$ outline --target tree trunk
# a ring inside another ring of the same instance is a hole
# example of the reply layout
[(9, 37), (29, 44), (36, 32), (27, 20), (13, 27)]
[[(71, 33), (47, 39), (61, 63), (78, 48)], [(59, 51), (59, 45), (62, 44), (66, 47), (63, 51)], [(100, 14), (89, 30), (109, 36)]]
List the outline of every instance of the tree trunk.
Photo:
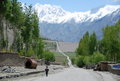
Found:
[(9, 42), (8, 38), (8, 34), (7, 31), (8, 33), (7, 29), (8, 31), (9, 21), (8, 23), (6, 19), (5, 22), (6, 20), (6, 30), (5, 28), (6, 32), (5, 31), (6, 35), (6, 50), (8, 50), (8, 40)]
[(3, 15), (0, 14), (0, 43), (1, 47), (0, 45), (0, 50), (3, 49), (3, 45), (4, 37), (4, 27), (3, 23), (5, 22), (3, 22), (4, 18)]

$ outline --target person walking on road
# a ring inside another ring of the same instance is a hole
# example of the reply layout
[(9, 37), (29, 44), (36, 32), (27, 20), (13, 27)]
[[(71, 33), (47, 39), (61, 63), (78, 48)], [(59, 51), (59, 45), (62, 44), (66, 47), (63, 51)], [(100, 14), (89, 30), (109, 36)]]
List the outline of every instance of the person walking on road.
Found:
[(49, 72), (48, 66), (46, 66), (45, 72), (46, 74), (46, 78), (48, 76), (48, 72)]

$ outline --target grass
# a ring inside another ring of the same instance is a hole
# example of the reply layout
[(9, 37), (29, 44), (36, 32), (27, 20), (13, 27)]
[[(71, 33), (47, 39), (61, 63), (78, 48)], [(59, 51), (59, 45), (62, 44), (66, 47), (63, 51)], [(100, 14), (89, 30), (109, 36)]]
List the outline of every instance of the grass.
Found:
[(55, 60), (55, 62), (58, 62), (63, 64), (64, 65), (68, 64), (67, 63), (67, 58), (65, 56), (58, 52), (54, 52)]
[(66, 58), (67, 57), (61, 56), (56, 56), (58, 57), (54, 57), (56, 58), (56, 62), (63, 62), (61, 63), (65, 62)]
[(65, 56), (63, 55), (62, 54), (58, 52), (54, 52), (54, 55), (57, 56)]
[(75, 57), (76, 57), (76, 53), (74, 52), (66, 52), (68, 53), (64, 53), (70, 57), (70, 59), (71, 59)]
[[(59, 62), (63, 64), (63, 65), (67, 65), (67, 58), (65, 56), (58, 52), (54, 52), (55, 58), (55, 62)], [(66, 52), (68, 53), (64, 53), (70, 57), (70, 59), (71, 59), (75, 57), (76, 57), (76, 53), (70, 52)]]

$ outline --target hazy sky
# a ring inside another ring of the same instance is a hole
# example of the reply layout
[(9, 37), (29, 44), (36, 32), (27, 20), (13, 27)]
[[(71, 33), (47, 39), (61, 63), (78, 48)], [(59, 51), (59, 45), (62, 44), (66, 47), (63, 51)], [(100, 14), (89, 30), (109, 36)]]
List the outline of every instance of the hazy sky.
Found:
[(57, 5), (62, 7), (64, 9), (68, 11), (74, 12), (77, 11), (87, 11), (92, 9), (98, 7), (105, 5), (120, 5), (120, 0), (17, 0), (23, 3), (26, 3), (28, 5), (32, 4), (33, 5), (37, 4), (35, 3), (46, 4)]

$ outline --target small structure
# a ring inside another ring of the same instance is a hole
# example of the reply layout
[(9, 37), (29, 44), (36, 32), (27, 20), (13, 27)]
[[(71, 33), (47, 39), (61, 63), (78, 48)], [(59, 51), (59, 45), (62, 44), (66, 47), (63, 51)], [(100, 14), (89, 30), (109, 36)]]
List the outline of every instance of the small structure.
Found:
[(25, 63), (25, 68), (34, 69), (38, 68), (37, 67), (37, 62), (35, 60), (31, 59), (27, 59), (27, 61)]
[(109, 72), (113, 73), (114, 74), (120, 75), (120, 64), (109, 64), (108, 67)]
[(97, 65), (94, 69), (94, 71), (108, 71), (108, 65), (111, 64), (117, 64), (115, 62), (107, 61), (102, 61), (98, 64)]
[(103, 71), (108, 71), (108, 62), (104, 61), (106, 62), (102, 61), (104, 62), (100, 62), (100, 70)]
[(102, 61), (101, 63), (100, 61), (100, 70), (103, 71), (108, 71), (108, 64), (115, 64), (115, 62), (106, 61)]

